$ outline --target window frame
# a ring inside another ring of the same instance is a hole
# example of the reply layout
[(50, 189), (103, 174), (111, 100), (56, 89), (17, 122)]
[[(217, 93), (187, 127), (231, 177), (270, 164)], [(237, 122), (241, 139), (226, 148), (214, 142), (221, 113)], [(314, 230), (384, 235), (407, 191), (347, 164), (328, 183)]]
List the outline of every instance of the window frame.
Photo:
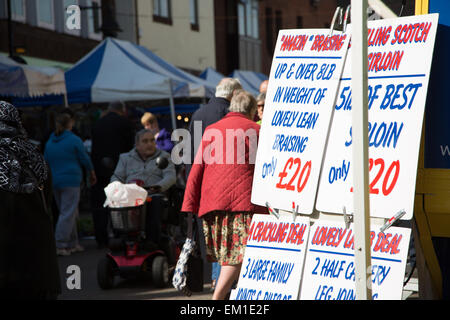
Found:
[[(246, 3), (241, 2), (243, 1), (238, 1), (237, 14), (238, 28), (238, 32), (239, 36), (246, 36), (246, 29), (247, 31), (246, 23), (247, 25), (246, 16)], [(241, 22), (242, 19), (242, 24)]]
[[(258, 40), (260, 39), (260, 31), (259, 14), (260, 6), (257, 0), (239, 0), (237, 3), (237, 10), (238, 18), (237, 16), (238, 26), (238, 34), (245, 37)], [(240, 22), (243, 20), (243, 23)]]
[(281, 29), (282, 31), (283, 25), (283, 13), (281, 9), (279, 10), (275, 10), (275, 34), (278, 34)]
[(261, 38), (260, 37), (259, 15), (259, 7), (257, 2), (254, 2), (251, 8), (251, 22), (252, 28), (251, 26), (252, 32), (252, 38), (257, 39)]
[(297, 15), (296, 20), (296, 28), (298, 29), (302, 29), (304, 24), (303, 21), (304, 21), (303, 16)]
[[(153, 8), (152, 6), (153, 14), (153, 21), (155, 22), (171, 25), (173, 24), (172, 17), (172, 5), (171, 0), (153, 0)], [(157, 14), (155, 11), (155, 1), (159, 2), (158, 3), (158, 6), (160, 9), (161, 5), (160, 5), (162, 1), (166, 1), (167, 2), (167, 6), (168, 16), (166, 17), (162, 16), (159, 11)]]
[[(91, 39), (100, 41), (103, 39), (103, 35), (100, 29), (98, 33), (96, 31), (95, 33), (94, 18), (94, 10), (90, 9), (93, 15), (92, 16), (92, 23), (94, 31), (92, 32), (90, 28), (91, 18), (89, 15), (89, 11), (86, 16), (88, 21), (87, 22), (87, 30), (88, 38)], [(102, 24), (102, 16), (101, 12), (102, 4), (102, 0), (88, 0), (87, 2), (88, 6), (92, 7), (94, 2), (98, 5), (100, 12), (98, 16), (99, 18), (99, 28)]]
[[(18, 15), (13, 12), (12, 7), (11, 8), (11, 18), (13, 21), (25, 23), (26, 21), (27, 10), (26, 1), (24, 0), (19, 0), (22, 4), (23, 11), (23, 15)], [(6, 5), (6, 9), (7, 7), (7, 3), (5, 3)], [(14, 1), (11, 1), (11, 5), (12, 3)]]
[[(190, 26), (192, 31), (199, 31), (199, 11), (198, 0), (189, 0), (190, 16)], [(192, 3), (194, 6), (194, 18), (192, 15), (192, 10), (191, 12), (192, 7)], [(193, 19), (195, 22), (194, 24), (192, 21)]]
[(268, 53), (271, 54), (273, 53), (274, 45), (274, 40), (273, 25), (274, 27), (273, 11), (271, 7), (266, 7), (265, 10), (265, 20), (266, 44), (266, 48)]
[(55, 11), (54, 4), (53, 0), (50, 0), (49, 2), (51, 6), (52, 23), (50, 23), (43, 21), (40, 20), (40, 8), (39, 3), (40, 2), (36, 1), (36, 8), (37, 26), (39, 27), (52, 30), (55, 30)]

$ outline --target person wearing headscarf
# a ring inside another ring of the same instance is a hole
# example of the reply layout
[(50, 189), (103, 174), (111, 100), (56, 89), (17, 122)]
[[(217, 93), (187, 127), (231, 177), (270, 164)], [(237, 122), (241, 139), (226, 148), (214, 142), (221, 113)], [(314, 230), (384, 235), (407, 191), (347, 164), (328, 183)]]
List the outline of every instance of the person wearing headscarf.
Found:
[(18, 110), (9, 103), (0, 100), (0, 258), (0, 298), (15, 299), (55, 299), (61, 290), (52, 220), (51, 208), (52, 186), (50, 171), (42, 155), (34, 145), (29, 142), (27, 135), (22, 125)]

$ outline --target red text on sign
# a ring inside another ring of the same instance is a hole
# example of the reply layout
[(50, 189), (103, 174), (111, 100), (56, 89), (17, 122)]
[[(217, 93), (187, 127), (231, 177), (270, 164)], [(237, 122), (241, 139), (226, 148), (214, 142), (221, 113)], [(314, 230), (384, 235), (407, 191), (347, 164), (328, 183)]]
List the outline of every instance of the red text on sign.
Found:
[[(291, 157), (289, 158), (284, 167), (283, 171), (279, 173), (280, 181), (276, 184), (276, 188), (281, 189), (285, 189), (291, 191), (297, 190), (298, 193), (301, 193), (305, 187), (310, 175), (311, 171), (311, 161), (307, 161), (303, 167), (300, 159)], [(288, 175), (294, 171), (293, 176), (289, 179)], [(294, 185), (297, 179), (297, 183), (296, 186)], [(287, 183), (283, 183), (283, 181), (288, 181)]]
[[(371, 182), (369, 186), (369, 194), (380, 194), (380, 186), (379, 181), (381, 184), (381, 191), (384, 196), (388, 196), (393, 190), (395, 186), (399, 176), (400, 170), (400, 161), (398, 160), (392, 162), (385, 172), (385, 162), (382, 158), (374, 159), (370, 158), (369, 161), (369, 172), (371, 172), (373, 168), (376, 172), (375, 176)], [(350, 191), (353, 192), (353, 186)]]

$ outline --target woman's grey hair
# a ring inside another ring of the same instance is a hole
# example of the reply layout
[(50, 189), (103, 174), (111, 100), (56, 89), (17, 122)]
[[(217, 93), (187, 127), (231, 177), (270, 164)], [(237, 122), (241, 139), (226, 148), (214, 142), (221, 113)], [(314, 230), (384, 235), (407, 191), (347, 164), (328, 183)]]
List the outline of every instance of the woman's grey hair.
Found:
[(256, 100), (253, 95), (249, 92), (242, 90), (241, 91), (235, 94), (232, 99), (230, 104), (229, 111), (232, 112), (238, 112), (246, 115), (250, 115), (255, 112), (256, 112), (257, 106)]
[(151, 133), (153, 136), (153, 132), (150, 130), (146, 129), (142, 129), (136, 133), (135, 138), (135, 145), (137, 145), (141, 138), (141, 137), (147, 133)]
[(242, 86), (238, 78), (223, 78), (217, 86), (215, 96), (219, 98), (231, 99), (233, 95), (233, 92), (238, 89), (242, 89)]
[(265, 102), (266, 97), (266, 93), (259, 93), (256, 99), (257, 102)]

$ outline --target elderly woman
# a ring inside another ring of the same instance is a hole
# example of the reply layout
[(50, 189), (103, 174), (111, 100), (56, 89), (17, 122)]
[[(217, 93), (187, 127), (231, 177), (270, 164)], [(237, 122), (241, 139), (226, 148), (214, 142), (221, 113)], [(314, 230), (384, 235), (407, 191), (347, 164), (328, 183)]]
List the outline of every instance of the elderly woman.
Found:
[(260, 126), (261, 125), (263, 116), (264, 108), (265, 104), (266, 94), (265, 92), (259, 94), (256, 99), (257, 103), (257, 115), (259, 119), (257, 122)]
[[(152, 193), (165, 192), (176, 183), (176, 174), (174, 165), (171, 161), (168, 153), (162, 150), (157, 149), (154, 134), (149, 130), (143, 129), (136, 134), (135, 143), (135, 148), (127, 153), (121, 154), (115, 171), (110, 182), (119, 181), (123, 183), (130, 183), (138, 181), (142, 181), (142, 186), (147, 189)], [(155, 244), (159, 244), (161, 237), (161, 219), (160, 214), (162, 210), (162, 203), (156, 196), (149, 204), (146, 225), (146, 231), (150, 238)], [(157, 157), (164, 157), (168, 159), (168, 166), (164, 169), (157, 168)]]
[(221, 270), (212, 299), (225, 299), (230, 290), (233, 283), (238, 278), (242, 263), (248, 230), (253, 214), (257, 212), (266, 214), (266, 209), (250, 203), (255, 158), (260, 126), (252, 121), (256, 112), (256, 99), (249, 93), (242, 90), (231, 99), (230, 112), (221, 120), (207, 127), (203, 136), (201, 147), (198, 151), (188, 179), (182, 210), (184, 212), (192, 212), (203, 218), (203, 224), (208, 258), (213, 262), (217, 261), (221, 266)]

